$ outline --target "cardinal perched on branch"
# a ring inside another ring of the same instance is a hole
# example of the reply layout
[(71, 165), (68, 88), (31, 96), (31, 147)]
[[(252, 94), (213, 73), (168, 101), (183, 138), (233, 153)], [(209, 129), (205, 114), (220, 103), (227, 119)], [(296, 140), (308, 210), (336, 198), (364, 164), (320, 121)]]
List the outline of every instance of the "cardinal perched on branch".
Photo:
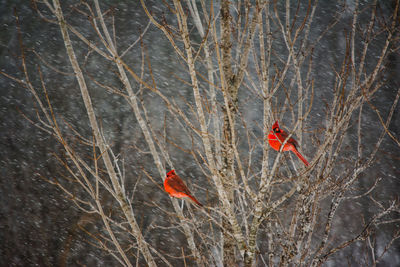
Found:
[[(288, 136), (288, 134), (279, 127), (278, 121), (276, 121), (273, 125), (271, 130), (268, 136), (268, 141), (272, 148), (278, 151), (280, 150), (281, 146), (284, 142)], [(292, 138), (289, 138), (283, 148), (282, 151), (291, 151), (307, 166), (309, 166), (309, 164), (305, 158), (301, 155), (297, 149), (298, 144), (296, 140)]]
[(184, 198), (193, 202), (199, 206), (201, 207), (203, 206), (191, 193), (185, 184), (182, 180), (175, 172), (175, 170), (171, 170), (171, 171), (167, 173), (166, 178), (164, 181), (164, 186), (165, 190), (170, 196), (178, 198)]

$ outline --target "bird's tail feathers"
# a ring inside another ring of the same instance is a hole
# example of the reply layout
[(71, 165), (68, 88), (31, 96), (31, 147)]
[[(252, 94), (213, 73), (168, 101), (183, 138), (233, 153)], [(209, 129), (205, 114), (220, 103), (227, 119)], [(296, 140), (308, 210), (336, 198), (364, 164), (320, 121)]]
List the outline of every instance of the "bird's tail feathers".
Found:
[(190, 195), (188, 195), (187, 199), (193, 203), (194, 203), (199, 206), (202, 207), (204, 206), (194, 197)]
[(293, 151), (296, 155), (305, 165), (306, 166), (308, 167), (309, 165), (308, 161), (304, 158), (300, 152), (299, 153), (297, 149), (294, 149)]

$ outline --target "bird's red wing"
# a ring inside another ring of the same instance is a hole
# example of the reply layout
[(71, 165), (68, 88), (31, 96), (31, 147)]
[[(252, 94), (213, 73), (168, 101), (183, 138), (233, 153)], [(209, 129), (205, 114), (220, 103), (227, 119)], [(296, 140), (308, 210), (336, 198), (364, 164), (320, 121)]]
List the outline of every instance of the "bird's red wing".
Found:
[(198, 206), (203, 207), (203, 206), (195, 197), (191, 195), (191, 193), (185, 184), (180, 178), (180, 177), (176, 175), (172, 177), (167, 178), (165, 182), (165, 186), (166, 190), (171, 196), (179, 198), (184, 198), (193, 202), (198, 205)]
[(282, 130), (278, 133), (276, 133), (276, 134), (281, 142), (282, 143), (284, 142), (288, 135), (286, 132), (281, 129)]
[(298, 145), (298, 142), (293, 138), (289, 138), (288, 142), (286, 143), (290, 143), (293, 144), (296, 149), (297, 149)]
[[(288, 135), (285, 131), (281, 129), (281, 132), (277, 134), (282, 144), (285, 141), (288, 136)], [(287, 144), (291, 144), (296, 148), (298, 147), (298, 143), (295, 139), (291, 137), (286, 143), (285, 147), (286, 149)], [(284, 150), (286, 150), (285, 148)]]
[(189, 190), (185, 184), (179, 176), (176, 175), (169, 179), (168, 178), (167, 184), (173, 189), (177, 192), (187, 194), (185, 195), (189, 195), (191, 194)]

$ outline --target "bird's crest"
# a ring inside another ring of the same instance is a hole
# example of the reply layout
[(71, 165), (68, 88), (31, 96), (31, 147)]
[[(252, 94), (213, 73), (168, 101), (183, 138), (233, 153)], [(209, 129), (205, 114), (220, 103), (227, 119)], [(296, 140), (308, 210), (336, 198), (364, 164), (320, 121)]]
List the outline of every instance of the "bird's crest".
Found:
[(279, 132), (280, 130), (279, 126), (278, 121), (275, 121), (275, 122), (272, 127), (273, 131), (275, 132)]
[(175, 170), (173, 169), (167, 173), (167, 176), (175, 175)]

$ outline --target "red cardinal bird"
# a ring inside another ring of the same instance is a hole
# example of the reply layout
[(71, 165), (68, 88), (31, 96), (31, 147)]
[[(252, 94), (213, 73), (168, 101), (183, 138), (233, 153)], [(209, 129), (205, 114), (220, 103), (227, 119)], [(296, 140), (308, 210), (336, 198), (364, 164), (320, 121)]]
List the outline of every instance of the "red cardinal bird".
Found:
[[(285, 140), (288, 136), (288, 135), (285, 131), (281, 130), (279, 126), (278, 121), (276, 121), (273, 125), (271, 130), (268, 136), (268, 141), (272, 148), (278, 151), (280, 150), (281, 146)], [(307, 166), (309, 166), (309, 164), (305, 158), (301, 155), (297, 149), (298, 144), (296, 140), (292, 138), (289, 138), (283, 148), (283, 151), (290, 151), (294, 152), (299, 159)]]
[(202, 207), (203, 206), (195, 197), (191, 195), (191, 193), (185, 184), (182, 180), (175, 172), (175, 170), (171, 170), (171, 171), (167, 173), (166, 178), (164, 181), (164, 186), (165, 190), (170, 196), (178, 198), (184, 198), (188, 199), (192, 201), (196, 204)]

